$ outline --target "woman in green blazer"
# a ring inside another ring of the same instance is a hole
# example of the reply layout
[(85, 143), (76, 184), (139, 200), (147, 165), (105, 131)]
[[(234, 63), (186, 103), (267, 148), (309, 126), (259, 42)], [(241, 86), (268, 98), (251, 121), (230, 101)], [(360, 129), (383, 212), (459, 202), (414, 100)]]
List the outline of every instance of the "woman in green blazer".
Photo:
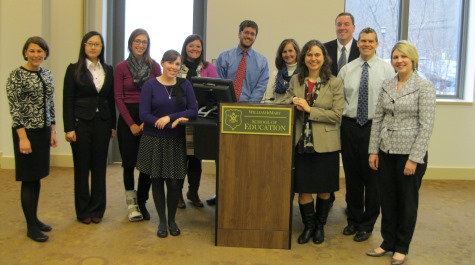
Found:
[[(295, 145), (296, 143), (295, 157), (294, 192), (299, 193), (299, 205), (304, 226), (304, 230), (297, 240), (299, 244), (307, 243), (312, 236), (314, 243), (319, 244), (324, 241), (324, 232), (323, 228), (326, 223), (330, 206), (330, 193), (339, 190), (339, 151), (341, 147), (339, 128), (344, 107), (343, 89), (341, 80), (331, 74), (331, 61), (323, 44), (316, 40), (311, 40), (305, 44), (299, 57), (297, 74), (292, 77), (289, 88), (281, 103), (293, 103), (297, 109), (296, 118)], [(299, 139), (305, 135), (307, 139), (305, 151), (301, 152), (299, 146)], [(315, 208), (312, 194), (317, 194)]]

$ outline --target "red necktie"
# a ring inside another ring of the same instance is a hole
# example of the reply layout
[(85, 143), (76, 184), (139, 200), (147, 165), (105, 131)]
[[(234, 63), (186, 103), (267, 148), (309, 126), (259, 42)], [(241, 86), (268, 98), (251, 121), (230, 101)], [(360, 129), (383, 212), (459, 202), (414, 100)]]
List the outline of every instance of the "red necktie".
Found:
[(237, 72), (235, 78), (234, 83), (234, 87), (237, 101), (239, 101), (242, 90), (242, 87), (245, 75), (246, 69), (246, 58), (247, 52), (245, 51), (242, 52), (242, 57), (239, 64)]

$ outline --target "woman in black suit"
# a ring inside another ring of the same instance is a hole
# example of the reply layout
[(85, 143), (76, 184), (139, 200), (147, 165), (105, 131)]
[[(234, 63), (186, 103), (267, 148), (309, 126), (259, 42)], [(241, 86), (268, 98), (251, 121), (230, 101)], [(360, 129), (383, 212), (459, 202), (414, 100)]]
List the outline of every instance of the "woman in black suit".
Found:
[[(70, 142), (72, 150), (74, 163), (75, 208), (78, 221), (87, 224), (92, 222), (99, 223), (102, 219), (106, 206), (106, 171), (108, 150), (110, 139), (115, 136), (115, 108), (113, 90), (113, 67), (104, 63), (104, 41), (100, 33), (92, 31), (84, 35), (81, 42), (78, 63), (70, 64), (67, 69), (64, 81), (63, 108), (64, 130), (66, 134), (66, 141)], [(89, 172), (91, 172), (91, 184), (89, 190)]]

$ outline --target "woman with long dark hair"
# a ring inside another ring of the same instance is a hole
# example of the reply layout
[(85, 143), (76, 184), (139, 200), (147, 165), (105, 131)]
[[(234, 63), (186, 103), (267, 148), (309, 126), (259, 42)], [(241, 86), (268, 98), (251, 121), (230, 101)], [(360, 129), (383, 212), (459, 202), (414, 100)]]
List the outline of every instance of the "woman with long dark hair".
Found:
[[(104, 62), (104, 40), (100, 33), (92, 31), (84, 35), (80, 45), (78, 62), (68, 65), (64, 80), (63, 103), (63, 113), (64, 127), (66, 141), (70, 142), (73, 154), (74, 168), (74, 183), (76, 216), (78, 221), (85, 224), (101, 222), (106, 208), (106, 173), (108, 149), (110, 141), (115, 135), (116, 115), (113, 91), (113, 68)], [(89, 172), (91, 184), (89, 188)]]
[[(218, 77), (214, 65), (205, 60), (203, 55), (204, 45), (202, 38), (198, 35), (192, 34), (185, 39), (181, 52), (182, 60), (181, 68), (178, 76), (191, 81), (191, 77), (209, 77), (216, 78)], [(186, 126), (187, 154), (187, 161), (188, 191), (186, 194), (187, 199), (196, 207), (202, 207), (204, 206), (199, 196), (198, 192), (200, 184), (202, 169), (202, 161), (194, 155), (194, 146), (193, 138), (194, 128), (191, 126)], [(181, 192), (178, 207), (179, 208), (187, 208)]]
[(145, 205), (149, 197), (149, 192), (151, 184), (150, 176), (141, 172), (139, 173), (137, 191), (135, 190), (134, 171), (136, 164), (139, 145), (143, 129), (143, 123), (140, 119), (139, 114), (139, 105), (141, 88), (144, 82), (150, 79), (161, 75), (161, 69), (158, 63), (150, 57), (150, 37), (146, 30), (139, 28), (132, 32), (128, 40), (128, 45), (129, 55), (127, 59), (117, 64), (115, 68), (114, 77), (114, 90), (115, 102), (120, 115), (118, 119), (117, 130), (118, 142), (122, 160), (123, 174), (123, 179), (126, 195), (126, 201), (128, 209), (128, 219), (131, 221), (150, 220), (150, 215)]
[(46, 242), (49, 237), (42, 233), (51, 231), (52, 227), (38, 220), (37, 212), (41, 186), (41, 180), (49, 175), (50, 159), (50, 147), (57, 147), (55, 124), (54, 87), (52, 74), (50, 70), (42, 68), (41, 64), (48, 58), (50, 51), (46, 42), (43, 38), (36, 36), (28, 38), (23, 47), (22, 54), (26, 64), (12, 71), (7, 81), (6, 87), (10, 110), (13, 122), (12, 129), (16, 173), (16, 180), (21, 182), (21, 203), (27, 226), (27, 236), (36, 242)]

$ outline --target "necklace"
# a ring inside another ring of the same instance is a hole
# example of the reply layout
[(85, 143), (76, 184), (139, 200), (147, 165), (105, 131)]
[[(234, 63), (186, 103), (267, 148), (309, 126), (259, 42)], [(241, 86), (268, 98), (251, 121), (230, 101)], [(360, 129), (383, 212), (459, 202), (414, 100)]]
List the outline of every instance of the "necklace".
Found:
[(171, 96), (173, 92), (173, 86), (170, 91), (169, 91), (167, 86), (164, 86), (166, 91), (168, 95), (168, 98), (171, 99)]

